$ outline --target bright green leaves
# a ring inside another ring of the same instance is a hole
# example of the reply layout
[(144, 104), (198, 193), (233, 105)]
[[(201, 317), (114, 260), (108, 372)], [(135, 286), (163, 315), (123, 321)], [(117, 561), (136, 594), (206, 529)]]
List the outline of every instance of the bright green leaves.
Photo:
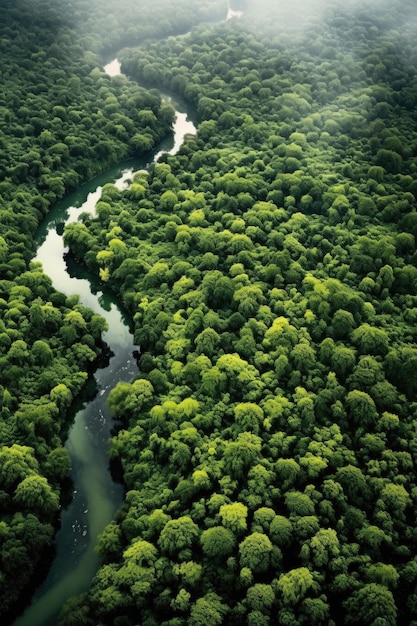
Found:
[(211, 626), (219, 626), (223, 623), (224, 615), (228, 612), (226, 604), (225, 606), (220, 598), (217, 594), (210, 592), (203, 597), (198, 599), (192, 607), (188, 621), (188, 626), (207, 626), (208, 623)]
[(374, 583), (368, 583), (353, 593), (349, 599), (344, 602), (344, 607), (347, 612), (347, 622), (367, 626), (377, 623), (385, 624), (388, 626), (395, 626), (397, 623), (397, 610), (392, 593), (385, 586)]
[(224, 504), (221, 506), (219, 511), (222, 522), (225, 527), (230, 529), (235, 534), (240, 534), (246, 530), (247, 526), (247, 520), (248, 510), (246, 506), (239, 502), (229, 504)]
[(15, 486), (26, 477), (31, 476), (36, 476), (38, 468), (38, 462), (35, 458), (33, 449), (26, 446), (22, 446), (14, 443), (11, 447), (4, 447), (0, 449), (0, 482), (5, 488)]
[(388, 336), (385, 330), (377, 328), (365, 323), (352, 332), (352, 340), (362, 354), (366, 354), (385, 355), (388, 350)]
[(125, 559), (129, 560), (142, 567), (154, 565), (155, 561), (157, 557), (157, 549), (150, 542), (144, 541), (139, 540), (134, 542), (130, 547), (126, 549), (123, 555)]
[[(254, 38), (241, 20), (239, 29), (203, 27), (185, 38), (175, 38), (123, 52), (129, 73), (180, 89), (205, 118), (195, 137), (187, 139), (179, 154), (165, 158), (146, 174), (138, 174), (127, 191), (106, 187), (97, 208), (98, 218), (68, 229), (68, 241), (74, 252), (118, 294), (135, 322), (135, 338), (141, 347), (140, 380), (116, 387), (108, 399), (114, 415), (125, 418), (124, 427), (112, 441), (112, 458), (120, 463), (129, 491), (117, 525), (112, 525), (101, 541), (105, 555), (118, 565), (104, 568), (91, 595), (93, 622), (140, 621), (200, 624), (228, 622), (262, 626), (274, 619), (283, 624), (329, 624), (347, 597), (366, 605), (358, 590), (370, 584), (389, 587), (394, 598), (398, 563), (415, 544), (407, 523), (415, 498), (413, 412), (412, 401), (416, 387), (415, 320), (416, 269), (412, 265), (415, 245), (414, 117), (403, 116), (401, 79), (402, 64), (386, 63), (385, 68), (399, 89), (373, 84), (371, 75), (385, 76), (383, 65), (391, 53), (374, 50), (375, 32), (361, 14), (351, 23), (341, 14), (331, 26), (324, 19), (294, 44), (275, 19), (260, 29), (280, 42), (278, 48), (265, 36)], [(156, 93), (118, 100), (98, 69), (90, 80), (100, 79), (105, 113), (108, 133), (141, 150), (152, 142), (158, 105)], [(55, 131), (40, 137), (52, 159), (82, 157), (84, 141), (70, 134), (66, 154)], [(60, 330), (64, 315), (43, 304), (31, 304), (31, 328)], [(61, 335), (68, 347), (86, 334), (80, 323), (66, 319)], [(59, 407), (66, 405), (61, 375), (45, 388)], [(10, 325), (22, 318), (29, 301), (8, 303)], [(351, 54), (338, 56), (335, 23), (342, 25)], [(115, 152), (101, 136), (95, 150), (102, 163)], [(44, 346), (27, 341), (27, 349), (46, 363), (50, 355)], [(380, 8), (386, 42), (399, 38)], [(78, 116), (72, 107), (55, 110), (59, 120)], [(352, 45), (358, 32), (365, 52), (359, 61)], [(4, 355), (18, 337), (0, 335)], [(31, 412), (37, 427), (46, 429), (50, 422)], [(259, 2), (248, 2), (255, 10), (246, 22), (260, 18)], [(20, 179), (28, 169), (24, 163), (10, 174)], [(412, 85), (407, 77), (407, 101), (412, 103)], [(411, 610), (402, 607), (399, 619), (406, 621)], [(384, 606), (384, 595), (374, 590), (377, 604)], [(128, 105), (137, 124), (121, 112)], [(29, 431), (28, 412), (18, 418)], [(18, 355), (12, 366), (20, 368), (25, 360)], [(162, 117), (170, 122), (172, 114), (165, 106)], [(14, 409), (4, 392), (5, 411)], [(304, 54), (295, 54), (300, 41)], [(366, 624), (365, 608), (358, 610)]]
[(243, 478), (248, 471), (257, 461), (260, 457), (261, 447), (261, 439), (257, 436), (248, 432), (244, 432), (239, 434), (236, 440), (227, 444), (225, 449), (224, 456), (225, 467), (228, 474), (237, 479)]
[(262, 408), (255, 404), (247, 402), (248, 403), (240, 403), (235, 406), (234, 413), (236, 423), (242, 432), (247, 431), (257, 435), (263, 423), (264, 415)]
[(216, 526), (203, 531), (200, 539), (203, 551), (209, 558), (222, 560), (233, 552), (236, 541), (232, 532), (222, 526)]
[(59, 507), (59, 502), (57, 494), (53, 492), (50, 486), (45, 478), (37, 475), (32, 476), (28, 476), (19, 483), (15, 491), (14, 499), (15, 503), (23, 508), (23, 510), (32, 511), (50, 516), (57, 512)]
[(294, 606), (300, 602), (310, 590), (313, 590), (318, 587), (314, 580), (313, 574), (305, 567), (300, 567), (291, 570), (287, 573), (282, 575), (279, 579), (277, 585), (278, 591), (284, 605)]
[(148, 406), (153, 396), (153, 388), (150, 382), (144, 379), (139, 379), (132, 383), (119, 383), (116, 387), (111, 390), (108, 401), (110, 408), (115, 415), (122, 416), (137, 414), (144, 408)]
[(159, 538), (158, 543), (162, 551), (171, 555), (176, 554), (182, 560), (187, 560), (184, 555), (190, 555), (192, 546), (199, 534), (199, 530), (197, 526), (188, 515), (177, 519), (168, 521), (162, 530)]
[(255, 573), (259, 573), (267, 571), (271, 564), (271, 559), (273, 548), (272, 543), (266, 534), (255, 532), (246, 537), (239, 545), (239, 551), (241, 567), (246, 567)]

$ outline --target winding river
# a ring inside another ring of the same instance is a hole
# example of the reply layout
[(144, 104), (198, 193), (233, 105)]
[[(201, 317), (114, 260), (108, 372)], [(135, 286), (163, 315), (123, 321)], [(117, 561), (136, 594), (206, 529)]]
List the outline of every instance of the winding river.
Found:
[[(93, 399), (84, 405), (76, 414), (65, 445), (70, 454), (71, 462), (70, 476), (73, 487), (71, 502), (61, 513), (60, 526), (55, 539), (56, 554), (47, 576), (35, 593), (30, 604), (21, 616), (16, 619), (12, 626), (56, 626), (59, 613), (66, 600), (87, 590), (100, 564), (100, 560), (94, 550), (98, 535), (113, 518), (123, 499), (123, 487), (112, 479), (109, 468), (108, 443), (112, 427), (112, 421), (106, 402), (109, 391), (119, 382), (133, 380), (138, 371), (136, 355), (139, 348), (134, 343), (128, 320), (118, 306), (112, 294), (104, 290), (102, 284), (80, 267), (67, 259), (62, 235), (66, 224), (77, 220), (82, 212), (95, 212), (95, 206), (100, 197), (102, 188), (108, 182), (122, 189), (127, 187), (135, 171), (147, 168), (163, 154), (176, 154), (187, 134), (195, 134), (196, 126), (186, 109), (185, 103), (170, 95), (160, 94), (174, 107), (176, 114), (172, 136), (167, 138), (145, 158), (123, 162), (84, 184), (55, 205), (39, 228), (36, 238), (38, 249), (34, 260), (42, 262), (45, 273), (50, 276), (56, 289), (68, 295), (78, 294), (81, 303), (103, 316), (108, 322), (109, 330), (102, 336), (111, 351), (108, 363), (94, 373), (96, 392)], [(121, 74), (120, 62), (114, 59), (103, 68), (110, 77)], [(229, 2), (225, 21), (242, 17), (243, 12), (231, 10)]]
[[(112, 352), (108, 364), (95, 372), (96, 396), (77, 412), (66, 443), (71, 459), (72, 498), (69, 506), (62, 511), (60, 528), (56, 536), (56, 555), (46, 578), (34, 595), (32, 602), (23, 614), (14, 622), (14, 626), (55, 626), (61, 607), (70, 596), (79, 594), (87, 590), (99, 566), (99, 558), (94, 552), (97, 536), (113, 518), (123, 499), (123, 487), (113, 481), (109, 470), (108, 443), (113, 423), (106, 404), (108, 392), (120, 381), (131, 381), (138, 372), (136, 357), (138, 347), (134, 345), (128, 322), (110, 293), (105, 291), (99, 282), (74, 263), (67, 262), (62, 234), (66, 224), (77, 220), (81, 212), (94, 212), (104, 184), (112, 183), (121, 188), (127, 187), (135, 171), (146, 168), (164, 153), (175, 154), (188, 134), (196, 132), (196, 127), (188, 117), (184, 105), (165, 95), (177, 112), (172, 136), (163, 141), (158, 148), (146, 158), (122, 163), (88, 182), (56, 204), (38, 231), (36, 239), (38, 247), (35, 260), (42, 263), (45, 273), (51, 277), (55, 288), (68, 295), (78, 294), (83, 305), (87, 306), (107, 319), (109, 330), (102, 336)], [(109, 76), (120, 74), (120, 65), (116, 59), (104, 67)]]

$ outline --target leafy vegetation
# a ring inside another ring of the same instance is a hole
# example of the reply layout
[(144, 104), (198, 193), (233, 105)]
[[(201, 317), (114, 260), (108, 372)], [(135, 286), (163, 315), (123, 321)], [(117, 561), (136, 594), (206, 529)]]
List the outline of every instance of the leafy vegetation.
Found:
[[(123, 72), (140, 83), (170, 89), (185, 97), (200, 119), (197, 136), (187, 137), (180, 152), (137, 174), (125, 192), (106, 184), (96, 214), (67, 227), (64, 238), (76, 256), (118, 296), (135, 324), (135, 340), (141, 347), (139, 379), (113, 388), (108, 403), (121, 424), (109, 447), (126, 485), (125, 502), (117, 517), (100, 536), (98, 549), (104, 561), (87, 594), (69, 601), (61, 614), (60, 626), (241, 624), (262, 625), (416, 624), (416, 536), (413, 523), (416, 503), (416, 256), (416, 61), (412, 35), (415, 12), (405, 0), (366, 5), (311, 2), (305, 20), (288, 21), (288, 11), (302, 17), (304, 3), (293, 2), (288, 10), (267, 1), (246, 0), (243, 17), (215, 25), (205, 22), (184, 36), (150, 40), (165, 34), (165, 25), (135, 24), (121, 57)], [(50, 435), (54, 416), (44, 422), (46, 412), (68, 407), (77, 390), (55, 383), (27, 411), (27, 388), (16, 380), (34, 381), (20, 372), (8, 379), (4, 394), (23, 395), (4, 420), (5, 442), (0, 472), (17, 512), (7, 509), (6, 525), (17, 538), (39, 519), (51, 522), (58, 503), (56, 481), (66, 474), (58, 445), (50, 466), (29, 437)], [(44, 366), (61, 357), (66, 344), (65, 367), (70, 363), (74, 336), (93, 353), (99, 344), (100, 321), (86, 343), (85, 330), (94, 320), (83, 307), (56, 294), (23, 293), (34, 271), (46, 279), (34, 265), (9, 276), (4, 320), (23, 319), (17, 334), (3, 338), (10, 365), (23, 368), (33, 351)], [(149, 98), (155, 103), (155, 127), (161, 135), (171, 118), (154, 91), (146, 92), (123, 79), (109, 80), (98, 70), (89, 70), (88, 80), (95, 80), (125, 106), (124, 90), (137, 90), (142, 102), (135, 119), (150, 123)], [(59, 322), (29, 325), (36, 297), (55, 302)], [(205, 16), (190, 17), (183, 4), (169, 27), (174, 34)], [(114, 158), (140, 145), (148, 131), (136, 131), (129, 142), (116, 143)], [(90, 47), (95, 56), (107, 47), (92, 27)], [(109, 159), (88, 155), (89, 168), (104, 167)], [(121, 22), (111, 22), (115, 34), (108, 46), (119, 45)], [(16, 240), (3, 236), (6, 260)], [(24, 430), (20, 439), (7, 427), (8, 420)], [(9, 308), (12, 288), (22, 297)], [(62, 318), (72, 327), (62, 334)], [(52, 408), (34, 411), (38, 403)]]
[[(135, 175), (133, 183), (124, 193), (108, 186), (97, 206), (98, 217), (67, 227), (65, 240), (120, 297), (135, 321), (135, 339), (141, 346), (141, 379), (115, 388), (110, 397), (111, 408), (124, 425), (111, 442), (111, 457), (120, 463), (127, 489), (126, 502), (117, 520), (103, 535), (98, 546), (105, 562), (86, 597), (70, 604), (61, 623), (72, 624), (73, 605), (89, 608), (84, 623), (123, 624), (268, 624), (276, 616), (279, 624), (415, 623), (413, 510), (415, 506), (415, 332), (412, 312), (416, 304), (413, 217), (415, 210), (415, 69), (406, 31), (398, 48), (397, 28), (407, 9), (400, 3), (380, 10), (332, 11), (304, 31), (280, 32), (278, 19), (265, 24), (259, 37), (249, 2), (247, 16), (233, 22), (196, 28), (190, 35), (123, 51), (122, 70), (139, 81), (171, 89), (185, 97), (201, 117), (196, 137), (188, 137), (179, 154)], [(80, 244), (85, 228), (90, 236), (88, 247)]]
[[(6, 620), (45, 561), (45, 551), (49, 551), (58, 519), (61, 487), (69, 469), (68, 455), (63, 445), (73, 411), (74, 400), (79, 396), (102, 348), (101, 335), (105, 327), (105, 321), (80, 304), (76, 295), (68, 298), (56, 292), (39, 263), (32, 262), (36, 228), (54, 202), (83, 181), (118, 161), (150, 150), (170, 131), (173, 115), (171, 107), (162, 102), (158, 94), (144, 89), (124, 78), (110, 79), (99, 66), (106, 33), (95, 30), (95, 44), (81, 37), (81, 22), (87, 10), (92, 12), (92, 3), (82, 1), (17, 0), (0, 6), (0, 56), (1, 60), (0, 133), (0, 381), (0, 615)], [(166, 10), (166, 3), (160, 2), (160, 11)], [(165, 24), (167, 34), (172, 24)], [(157, 21), (160, 14), (154, 6)]]

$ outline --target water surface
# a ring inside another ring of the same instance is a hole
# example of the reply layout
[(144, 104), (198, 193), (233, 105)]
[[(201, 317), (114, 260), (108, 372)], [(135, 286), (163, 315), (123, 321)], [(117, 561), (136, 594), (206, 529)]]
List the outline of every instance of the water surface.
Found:
[[(77, 220), (82, 212), (94, 212), (104, 184), (112, 183), (121, 188), (127, 187), (135, 171), (146, 168), (164, 153), (175, 154), (183, 142), (186, 134), (196, 132), (195, 126), (186, 113), (184, 105), (177, 104), (170, 95), (165, 96), (177, 110), (173, 134), (161, 143), (157, 150), (142, 159), (123, 162), (84, 184), (55, 205), (39, 228), (36, 239), (38, 246), (35, 260), (41, 262), (45, 272), (50, 276), (56, 289), (68, 295), (78, 294), (81, 303), (103, 316), (108, 322), (109, 330), (104, 333), (103, 338), (110, 348), (112, 355), (107, 365), (94, 373), (97, 390), (94, 399), (77, 412), (65, 445), (71, 456), (72, 503), (61, 514), (61, 525), (56, 537), (56, 556), (45, 580), (36, 592), (30, 605), (21, 617), (14, 622), (14, 626), (55, 626), (59, 612), (66, 600), (87, 590), (100, 564), (99, 559), (94, 550), (98, 535), (113, 518), (123, 499), (123, 487), (113, 481), (109, 470), (108, 443), (112, 426), (112, 421), (106, 402), (109, 391), (120, 381), (132, 381), (138, 372), (136, 358), (139, 349), (134, 344), (128, 320), (118, 306), (113, 295), (94, 277), (81, 267), (68, 261), (62, 235), (66, 224)], [(120, 65), (115, 59), (108, 66), (115, 75), (120, 72)]]

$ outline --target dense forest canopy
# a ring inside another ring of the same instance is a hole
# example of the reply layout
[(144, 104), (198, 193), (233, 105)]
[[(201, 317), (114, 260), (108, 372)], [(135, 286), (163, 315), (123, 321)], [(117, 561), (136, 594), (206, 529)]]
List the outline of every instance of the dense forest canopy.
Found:
[[(68, 601), (61, 614), (60, 626), (299, 625), (417, 625), (417, 539), (415, 530), (417, 439), (417, 262), (416, 247), (417, 91), (416, 12), (412, 2), (299, 1), (246, 0), (229, 4), (243, 15), (226, 21), (226, 2), (107, 2), (21, 1), (0, 8), (3, 97), (0, 165), (1, 355), (0, 490), (1, 609), (6, 615), (17, 602), (54, 530), (68, 459), (62, 444), (74, 401), (101, 349), (102, 321), (77, 301), (55, 292), (40, 266), (32, 263), (34, 229), (55, 199), (115, 161), (153, 148), (171, 127), (173, 110), (160, 100), (156, 87), (181, 94), (200, 120), (196, 135), (187, 137), (180, 151), (137, 173), (126, 191), (106, 184), (94, 215), (66, 228), (65, 239), (73, 254), (117, 296), (131, 318), (141, 351), (139, 379), (115, 386), (108, 401), (119, 426), (110, 443), (110, 456), (126, 488), (125, 505), (99, 538), (98, 549), (103, 561), (88, 593)], [(103, 58), (118, 48), (124, 77), (109, 78), (102, 70)]]

